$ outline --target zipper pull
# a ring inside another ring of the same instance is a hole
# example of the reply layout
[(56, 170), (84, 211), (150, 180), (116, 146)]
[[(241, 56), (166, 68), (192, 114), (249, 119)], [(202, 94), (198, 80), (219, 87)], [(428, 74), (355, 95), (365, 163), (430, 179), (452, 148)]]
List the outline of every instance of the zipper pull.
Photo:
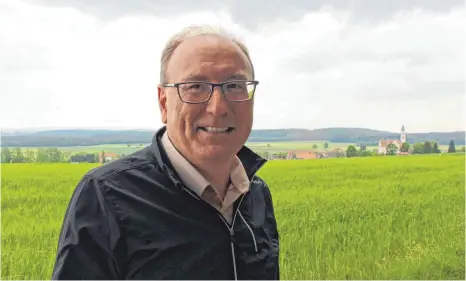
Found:
[(229, 229), (230, 233), (231, 243), (233, 243), (233, 245), (235, 241), (234, 232), (233, 228), (231, 228)]

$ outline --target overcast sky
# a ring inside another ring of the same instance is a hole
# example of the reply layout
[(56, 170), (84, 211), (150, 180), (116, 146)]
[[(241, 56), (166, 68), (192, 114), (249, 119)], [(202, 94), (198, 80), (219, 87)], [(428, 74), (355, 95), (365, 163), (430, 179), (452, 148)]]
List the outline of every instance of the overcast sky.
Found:
[(0, 124), (3, 129), (22, 128), (157, 128), (162, 125), (157, 102), (157, 89), (160, 55), (164, 44), (170, 35), (189, 24), (218, 24), (237, 33), (249, 46), (260, 84), (257, 90), (254, 129), (289, 128), (360, 127), (396, 131), (404, 124), (409, 132), (465, 130), (465, 14), (464, 1), (428, 0), (356, 1), (277, 1), (220, 1), (203, 0), (199, 1), (150, 1), (146, 0), (118, 1), (69, 0), (51, 1), (0, 1)]

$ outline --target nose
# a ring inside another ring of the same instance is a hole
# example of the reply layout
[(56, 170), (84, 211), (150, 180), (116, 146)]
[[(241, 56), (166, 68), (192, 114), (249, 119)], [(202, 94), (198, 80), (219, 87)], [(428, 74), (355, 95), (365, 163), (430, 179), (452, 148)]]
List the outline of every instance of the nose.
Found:
[(220, 87), (215, 87), (211, 97), (207, 103), (206, 110), (210, 113), (214, 115), (219, 116), (225, 115), (228, 113), (229, 109), (229, 103), (226, 99)]

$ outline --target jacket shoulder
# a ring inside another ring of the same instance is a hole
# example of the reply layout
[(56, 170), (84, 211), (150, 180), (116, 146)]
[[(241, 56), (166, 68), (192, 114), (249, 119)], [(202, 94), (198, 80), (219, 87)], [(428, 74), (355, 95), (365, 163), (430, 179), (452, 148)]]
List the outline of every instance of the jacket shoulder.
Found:
[(272, 201), (272, 197), (270, 189), (266, 181), (262, 178), (258, 176), (254, 176), (252, 180), (251, 181), (251, 188), (253, 188), (259, 191), (267, 200), (268, 201)]
[(114, 177), (121, 173), (129, 170), (142, 168), (148, 165), (156, 165), (156, 162), (153, 157), (150, 146), (148, 146), (133, 153), (112, 161), (104, 164), (87, 172), (86, 177), (90, 177), (99, 180), (106, 180)]
[(264, 179), (263, 179), (257, 175), (252, 178), (251, 183), (262, 187), (264, 188), (268, 188), (267, 184)]

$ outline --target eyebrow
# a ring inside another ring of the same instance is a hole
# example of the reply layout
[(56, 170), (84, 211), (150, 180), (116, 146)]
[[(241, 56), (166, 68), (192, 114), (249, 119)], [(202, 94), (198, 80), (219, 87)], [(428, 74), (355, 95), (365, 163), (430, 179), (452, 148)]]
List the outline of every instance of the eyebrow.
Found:
[(189, 75), (182, 80), (184, 81), (206, 81), (208, 80), (205, 76), (201, 75), (191, 74)]
[(226, 79), (229, 80), (246, 80), (249, 79), (245, 76), (247, 75), (242, 74), (235, 74), (230, 76)]

